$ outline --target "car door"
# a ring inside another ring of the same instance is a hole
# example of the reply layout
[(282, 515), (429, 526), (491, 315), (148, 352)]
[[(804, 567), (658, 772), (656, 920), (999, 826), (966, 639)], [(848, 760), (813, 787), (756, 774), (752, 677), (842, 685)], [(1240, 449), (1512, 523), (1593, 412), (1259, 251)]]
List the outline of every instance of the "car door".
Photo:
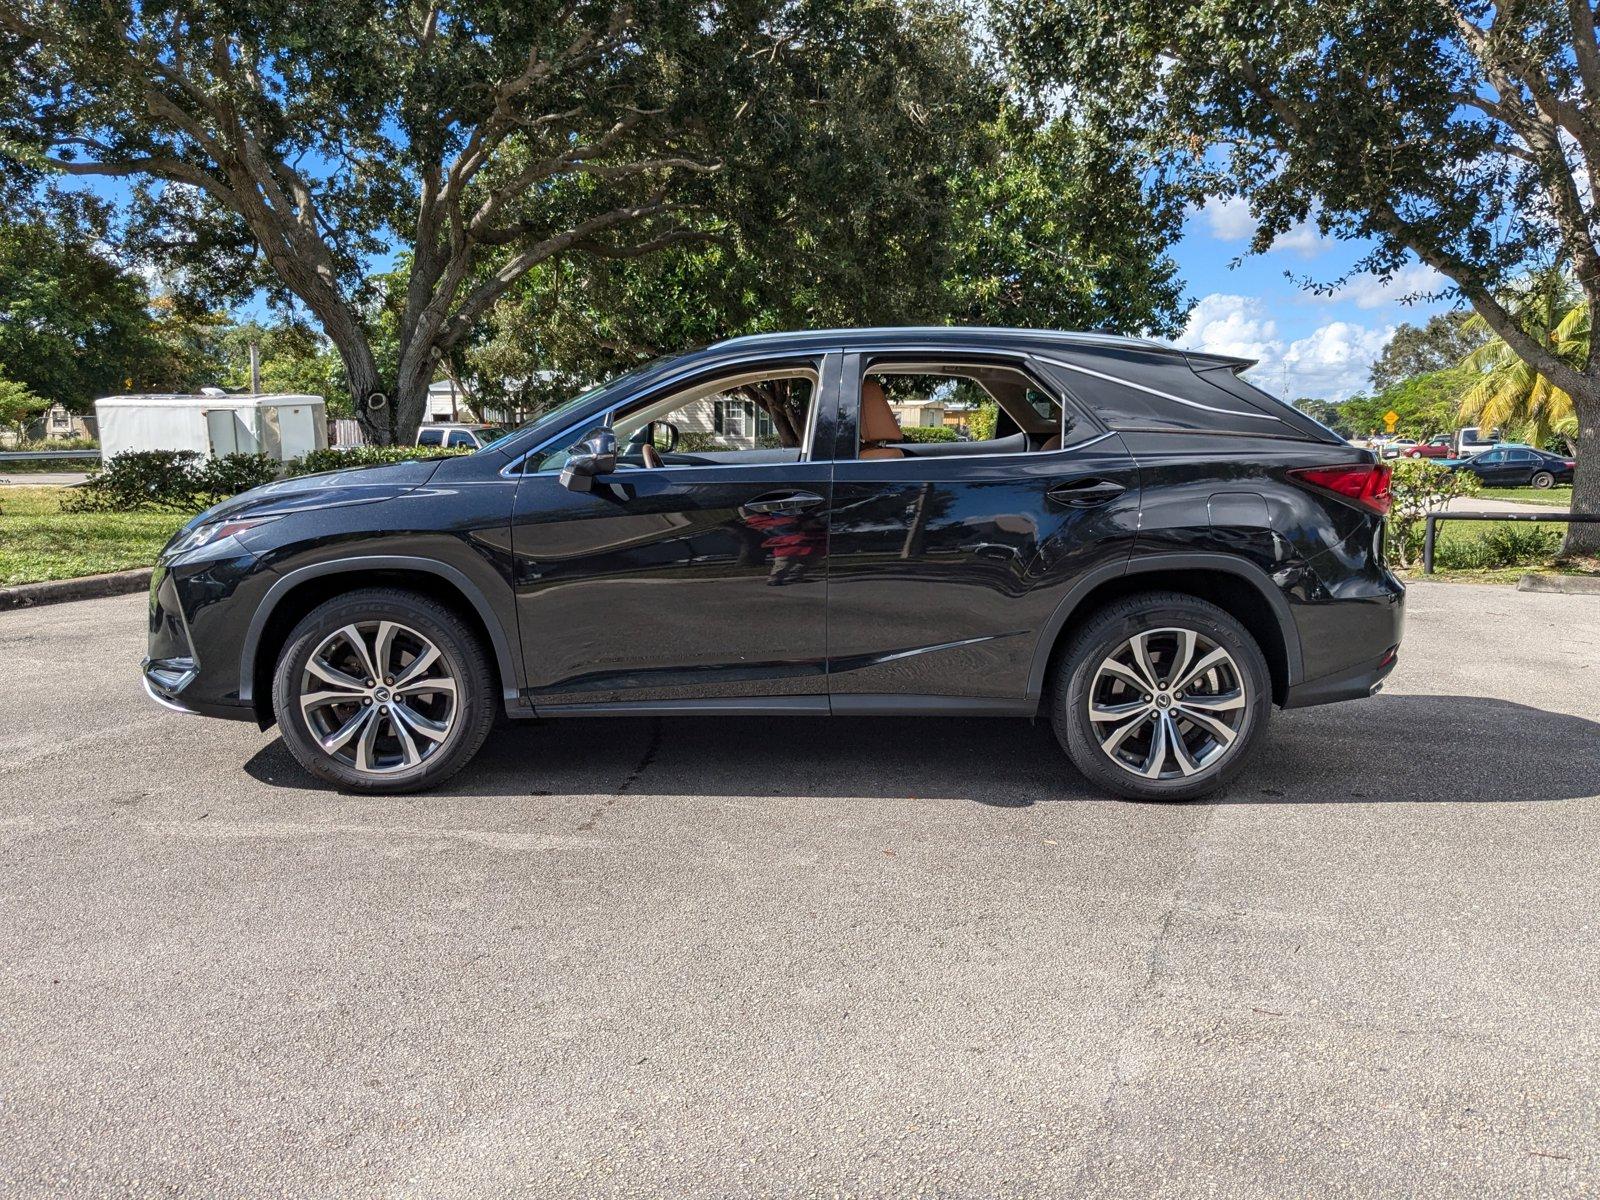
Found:
[(1513, 450), (1507, 452), (1507, 464), (1504, 482), (1510, 486), (1526, 486), (1530, 484), (1534, 473), (1542, 464), (1538, 456), (1529, 450)]
[[(1075, 579), (1101, 566), (1127, 561), (1137, 532), (1139, 493), (1137, 468), (1120, 440), (1058, 393), (1068, 417), (1060, 448), (1018, 453), (953, 453), (936, 457), (857, 458), (861, 377), (876, 358), (846, 354), (841, 365), (841, 417), (830, 522), (828, 621), (829, 687), (832, 711), (921, 711), (961, 699), (960, 708), (987, 700), (997, 712), (1023, 701), (1039, 635)], [(1028, 372), (1026, 360), (974, 350), (974, 356)]]
[(1485, 485), (1500, 485), (1503, 481), (1504, 474), (1506, 470), (1506, 452), (1502, 450), (1489, 450), (1481, 453), (1473, 459), (1470, 468)]
[[(725, 402), (684, 401), (685, 424), (670, 440), (703, 449), (669, 448), (656, 468), (622, 461), (614, 473), (595, 477), (591, 491), (571, 491), (561, 483), (562, 452), (529, 462), (518, 488), (512, 530), (515, 589), (529, 697), (540, 711), (583, 705), (628, 710), (636, 706), (743, 707), (732, 700), (762, 698), (776, 708), (825, 712), (825, 618), (831, 455), (812, 448), (834, 444), (827, 355), (781, 366), (812, 373), (808, 444), (791, 450), (762, 450), (759, 415), (741, 409), (735, 431)], [(678, 381), (618, 406), (611, 419), (623, 422), (717, 383), (712, 378)], [(619, 424), (618, 439), (643, 454), (643, 440), (628, 438)], [(570, 446), (590, 430), (570, 430)], [(752, 450), (716, 448), (731, 442)]]

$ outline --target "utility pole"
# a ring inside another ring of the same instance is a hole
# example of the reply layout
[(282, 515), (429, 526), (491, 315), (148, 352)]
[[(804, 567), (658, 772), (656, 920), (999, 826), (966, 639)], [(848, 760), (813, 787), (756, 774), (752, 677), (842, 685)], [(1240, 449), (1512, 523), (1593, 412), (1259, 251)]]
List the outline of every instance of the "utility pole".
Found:
[(249, 345), (250, 383), (250, 390), (252, 394), (259, 394), (261, 389), (259, 347), (253, 340)]

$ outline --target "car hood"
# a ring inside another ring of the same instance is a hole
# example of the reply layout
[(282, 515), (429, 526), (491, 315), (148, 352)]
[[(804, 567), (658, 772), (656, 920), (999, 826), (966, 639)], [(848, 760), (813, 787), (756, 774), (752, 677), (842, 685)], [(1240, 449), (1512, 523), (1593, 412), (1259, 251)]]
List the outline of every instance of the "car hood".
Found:
[(345, 505), (380, 502), (409, 492), (427, 483), (443, 460), (435, 458), (337, 470), (289, 478), (254, 488), (230, 498), (199, 514), (187, 527), (228, 517), (279, 515)]

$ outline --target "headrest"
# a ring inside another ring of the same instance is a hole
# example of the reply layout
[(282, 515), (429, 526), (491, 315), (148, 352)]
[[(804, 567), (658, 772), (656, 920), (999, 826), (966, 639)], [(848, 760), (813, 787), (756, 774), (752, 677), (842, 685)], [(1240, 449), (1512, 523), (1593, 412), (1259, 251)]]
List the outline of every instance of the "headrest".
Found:
[(883, 388), (876, 380), (866, 379), (861, 386), (860, 439), (861, 443), (898, 442), (904, 440), (903, 432), (890, 406)]

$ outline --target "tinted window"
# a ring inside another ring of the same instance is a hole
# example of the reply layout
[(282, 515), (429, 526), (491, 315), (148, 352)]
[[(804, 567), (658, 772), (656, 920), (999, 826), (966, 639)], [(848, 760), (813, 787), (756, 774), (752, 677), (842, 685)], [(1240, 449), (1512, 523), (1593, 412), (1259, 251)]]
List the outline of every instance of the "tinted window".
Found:
[(451, 432), (448, 444), (451, 448), (472, 447), (476, 444), (471, 434), (466, 431), (458, 430)]
[(423, 446), (443, 446), (444, 431), (436, 429), (424, 429), (419, 432), (416, 445)]
[(1476, 461), (1483, 464), (1490, 465), (1494, 465), (1502, 463), (1505, 459), (1505, 452), (1501, 451), (1490, 451), (1477, 456)]
[(1537, 456), (1529, 451), (1514, 451), (1510, 453), (1510, 461), (1522, 463), (1530, 463), (1538, 461)]

